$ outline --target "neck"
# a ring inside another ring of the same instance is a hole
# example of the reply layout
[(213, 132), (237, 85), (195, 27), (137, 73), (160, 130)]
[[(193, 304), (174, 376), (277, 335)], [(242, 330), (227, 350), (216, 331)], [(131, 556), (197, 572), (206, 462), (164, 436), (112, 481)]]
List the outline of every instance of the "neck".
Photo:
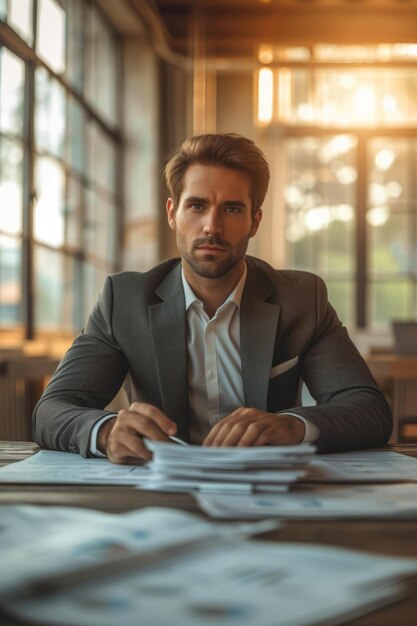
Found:
[(184, 276), (195, 294), (204, 304), (204, 308), (209, 317), (213, 317), (217, 309), (224, 303), (239, 281), (243, 274), (245, 261), (244, 258), (224, 276), (213, 278), (208, 278), (200, 276), (191, 270), (191, 268), (183, 261)]

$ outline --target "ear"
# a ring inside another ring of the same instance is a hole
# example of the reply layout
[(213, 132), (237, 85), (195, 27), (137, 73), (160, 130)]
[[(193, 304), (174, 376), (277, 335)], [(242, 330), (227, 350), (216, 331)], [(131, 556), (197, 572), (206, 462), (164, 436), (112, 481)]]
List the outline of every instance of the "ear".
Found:
[(173, 230), (177, 229), (176, 228), (175, 217), (176, 219), (176, 212), (173, 199), (172, 198), (168, 198), (166, 205), (167, 218), (169, 226)]
[(259, 209), (255, 212), (253, 219), (253, 221), (251, 229), (249, 235), (251, 238), (255, 235), (258, 229), (260, 222), (262, 218), (262, 211), (263, 210)]

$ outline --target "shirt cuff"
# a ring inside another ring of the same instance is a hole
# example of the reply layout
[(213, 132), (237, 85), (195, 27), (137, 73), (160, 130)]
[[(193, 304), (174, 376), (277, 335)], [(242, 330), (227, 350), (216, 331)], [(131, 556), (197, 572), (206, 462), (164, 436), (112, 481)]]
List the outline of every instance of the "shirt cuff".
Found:
[[(304, 423), (305, 427), (305, 433), (303, 439), (301, 443), (313, 443), (317, 441), (319, 437), (320, 432), (318, 427), (306, 418), (296, 413), (292, 412), (282, 411), (282, 414), (290, 415), (298, 418)], [(277, 413), (278, 416), (281, 413)]]
[(95, 424), (91, 431), (90, 435), (90, 439), (88, 453), (89, 451), (90, 456), (102, 458), (107, 458), (106, 455), (101, 452), (97, 447), (97, 440), (98, 432), (101, 426), (107, 421), (112, 418), (117, 416), (117, 414), (113, 413), (112, 414), (108, 414), (104, 416), (99, 420)]

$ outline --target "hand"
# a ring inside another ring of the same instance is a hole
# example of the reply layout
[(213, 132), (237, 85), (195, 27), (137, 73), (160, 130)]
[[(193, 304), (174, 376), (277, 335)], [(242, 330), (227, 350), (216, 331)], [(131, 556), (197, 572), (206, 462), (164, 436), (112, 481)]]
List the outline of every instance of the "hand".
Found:
[(133, 402), (128, 410), (122, 409), (116, 417), (105, 422), (98, 432), (98, 448), (107, 455), (110, 461), (120, 464), (127, 463), (129, 458), (135, 457), (146, 460), (152, 459), (152, 454), (146, 447), (142, 438), (146, 437), (151, 440), (164, 441), (169, 441), (169, 435), (175, 435), (177, 428), (176, 424), (172, 421), (158, 408), (152, 405), (138, 402)]
[(252, 408), (240, 407), (224, 418), (213, 427), (202, 444), (204, 446), (232, 447), (272, 445), (294, 445), (302, 442), (305, 432), (305, 426), (302, 420), (292, 415), (282, 414), (277, 415)]

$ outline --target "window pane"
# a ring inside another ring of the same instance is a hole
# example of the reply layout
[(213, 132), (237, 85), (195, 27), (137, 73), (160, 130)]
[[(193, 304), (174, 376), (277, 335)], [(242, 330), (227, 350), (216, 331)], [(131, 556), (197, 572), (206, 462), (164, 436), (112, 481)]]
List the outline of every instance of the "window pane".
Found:
[(9, 5), (8, 22), (13, 29), (28, 43), (31, 45), (33, 42), (33, 26), (32, 17), (33, 13), (32, 0), (9, 0)]
[(50, 250), (37, 246), (35, 250), (35, 316), (37, 328), (59, 330), (66, 329), (71, 330), (73, 326), (73, 298), (74, 288), (73, 283), (74, 271), (73, 260), (56, 251)]
[(354, 314), (355, 316), (354, 305), (355, 300), (354, 297), (354, 285), (353, 281), (339, 281), (326, 279), (326, 283), (328, 290), (329, 300), (336, 311), (343, 324), (349, 326), (353, 326), (355, 321)]
[(116, 108), (117, 86), (117, 51), (112, 34), (96, 10), (92, 8), (89, 12), (89, 16), (86, 22), (87, 32), (86, 76), (85, 85), (85, 96), (95, 107), (98, 111), (109, 123), (113, 124), (117, 122)]
[(113, 144), (98, 126), (91, 122), (88, 126), (88, 153), (87, 157), (88, 161), (88, 169), (90, 180), (99, 185), (104, 189), (114, 193), (116, 186), (115, 179), (116, 157), (116, 150)]
[(0, 235), (0, 325), (7, 325), (16, 323), (21, 321), (21, 241), (13, 238)]
[(7, 12), (7, 0), (0, 0), (0, 18), (1, 20), (5, 20)]
[(83, 108), (75, 99), (70, 97), (68, 101), (68, 137), (66, 161), (75, 171), (81, 174), (85, 174), (85, 117)]
[(11, 133), (21, 135), (23, 130), (24, 108), (24, 93), (25, 67), (24, 62), (12, 53), (7, 48), (3, 47), (0, 50), (0, 132)]
[(38, 150), (43, 150), (63, 159), (65, 147), (66, 123), (66, 94), (64, 88), (54, 79), (49, 74), (44, 68), (39, 68), (36, 73), (35, 132), (36, 146)]
[(63, 168), (55, 161), (49, 158), (38, 158), (36, 164), (36, 194), (37, 200), (34, 209), (34, 236), (37, 241), (45, 243), (55, 247), (63, 246), (64, 242), (64, 228), (65, 176)]
[(85, 249), (88, 255), (93, 256), (110, 264), (114, 262), (114, 256), (116, 232), (115, 223), (115, 210), (112, 204), (92, 191), (89, 191), (86, 198), (84, 230), (84, 243)]
[(292, 124), (316, 124), (324, 126), (399, 126), (417, 123), (417, 70), (413, 68), (382, 68), (368, 69), (348, 67), (341, 69), (322, 68), (314, 70), (281, 68), (277, 74), (277, 115), (282, 121)]
[(350, 276), (354, 269), (354, 241), (356, 184), (357, 172), (355, 167), (356, 141), (354, 137), (341, 135), (331, 137), (292, 139), (285, 141), (284, 161), (286, 166), (284, 191), (286, 218), (287, 264), (291, 267), (313, 271), (326, 275), (343, 273)]
[(65, 40), (66, 16), (64, 9), (54, 0), (40, 0), (38, 14), (38, 23), (37, 52), (55, 73), (62, 73), (65, 69), (66, 44)]
[(407, 203), (413, 200), (415, 196), (416, 178), (417, 173), (416, 169), (415, 152), (416, 142), (410, 139), (395, 139), (384, 137), (370, 140), (368, 156), (369, 171), (368, 206), (382, 207), (390, 211), (397, 211), (407, 210)]
[(67, 201), (65, 213), (66, 217), (66, 245), (75, 249), (80, 250), (82, 246), (81, 235), (81, 221), (82, 199), (82, 185), (76, 178), (71, 178), (68, 180)]
[(23, 150), (20, 142), (9, 140), (0, 136), (0, 230), (13, 234), (19, 234), (22, 230), (22, 207), (23, 185)]
[[(388, 215), (385, 221), (379, 224), (373, 223), (369, 228), (370, 270), (372, 275), (391, 274), (405, 274), (412, 270), (415, 252), (414, 247), (410, 239), (411, 229), (410, 221), (407, 215)], [(375, 209), (370, 209), (367, 215), (368, 221), (373, 218)]]
[(83, 70), (83, 52), (84, 48), (83, 33), (83, 13), (81, 0), (72, 0), (68, 4), (67, 10), (68, 30), (67, 55), (67, 75), (71, 84), (81, 92), (82, 88)]
[(83, 268), (83, 292), (84, 310), (83, 314), (84, 322), (86, 321), (97, 300), (101, 286), (107, 273), (102, 269), (90, 263), (84, 263)]
[(370, 285), (370, 293), (371, 315), (372, 324), (378, 326), (387, 326), (394, 319), (405, 319), (413, 315), (412, 299), (413, 289), (412, 283), (405, 280), (394, 282), (375, 283)]

